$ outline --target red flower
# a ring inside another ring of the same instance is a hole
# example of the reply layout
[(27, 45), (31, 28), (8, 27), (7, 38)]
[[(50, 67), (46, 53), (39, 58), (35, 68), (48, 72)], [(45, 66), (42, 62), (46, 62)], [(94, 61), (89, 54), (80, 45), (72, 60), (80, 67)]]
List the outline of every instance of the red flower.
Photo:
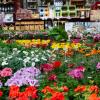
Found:
[(60, 87), (62, 88), (64, 92), (68, 92), (69, 90), (67, 86), (62, 86), (64, 87)]
[(63, 93), (57, 92), (53, 94), (51, 98), (51, 100), (65, 100)]
[(36, 87), (32, 86), (30, 86), (26, 88), (25, 91), (27, 95), (27, 97), (31, 97), (35, 99), (35, 98), (39, 97), (37, 95), (37, 91)]
[(25, 91), (26, 92), (28, 97), (30, 97), (34, 94), (32, 93), (37, 90), (36, 87), (32, 86), (30, 86), (26, 88)]
[(0, 89), (0, 97), (2, 97), (3, 93)]
[(27, 93), (25, 92), (19, 92), (18, 98), (19, 97), (27, 98)]
[(44, 72), (49, 72), (53, 70), (53, 65), (48, 63), (46, 64), (44, 64), (40, 67), (42, 68)]
[(84, 86), (79, 86), (73, 90), (76, 92), (84, 92), (86, 89), (86, 87)]
[(20, 90), (18, 86), (14, 86), (14, 85), (10, 87), (9, 97), (12, 98), (16, 98), (19, 94), (19, 90)]
[(19, 97), (15, 100), (29, 100), (29, 98), (27, 97)]
[(98, 93), (99, 91), (99, 90), (98, 86), (94, 85), (96, 86), (92, 86), (88, 89), (92, 92)]
[(34, 99), (38, 98), (37, 94), (37, 90), (35, 90), (32, 94), (32, 98)]
[(57, 80), (57, 76), (55, 74), (51, 74), (53, 75), (49, 76), (48, 80), (53, 81)]
[(53, 83), (56, 88), (57, 84), (57, 83), (55, 82)]
[(53, 67), (56, 68), (60, 67), (61, 65), (61, 61), (56, 61), (54, 62), (53, 63)]

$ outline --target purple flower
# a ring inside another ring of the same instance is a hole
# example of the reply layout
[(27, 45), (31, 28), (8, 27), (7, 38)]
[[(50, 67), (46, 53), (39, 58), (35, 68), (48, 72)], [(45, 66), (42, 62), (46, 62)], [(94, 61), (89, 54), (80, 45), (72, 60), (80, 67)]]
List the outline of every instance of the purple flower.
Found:
[(97, 69), (100, 69), (100, 62), (98, 62), (98, 64), (96, 66)]
[(26, 68), (23, 68), (19, 70), (15, 73), (14, 74), (10, 79), (9, 78), (5, 84), (6, 86), (10, 86), (14, 85), (21, 86), (25, 85), (38, 86), (39, 85), (39, 81), (36, 79), (40, 74), (41, 73), (40, 70), (34, 67), (30, 67)]

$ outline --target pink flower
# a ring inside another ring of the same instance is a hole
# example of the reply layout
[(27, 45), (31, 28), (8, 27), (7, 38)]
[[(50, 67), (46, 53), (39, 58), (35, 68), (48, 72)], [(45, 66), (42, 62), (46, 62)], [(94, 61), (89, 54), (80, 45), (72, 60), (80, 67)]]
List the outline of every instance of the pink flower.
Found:
[(0, 73), (1, 77), (7, 77), (12, 75), (12, 69), (10, 68), (4, 68)]
[(48, 64), (44, 64), (40, 67), (42, 68), (44, 72), (49, 72), (53, 70), (54, 69), (52, 64), (46, 63)]
[(77, 79), (81, 79), (85, 76), (83, 76), (83, 72), (80, 71), (76, 69), (69, 71), (68, 74), (70, 76), (73, 78)]
[(48, 80), (52, 81), (57, 80), (57, 76), (55, 74), (51, 74), (53, 75), (49, 76)]
[(72, 78), (81, 79), (84, 77), (83, 72), (85, 71), (85, 67), (81, 66), (78, 66), (78, 67), (68, 72), (68, 75), (72, 77)]
[(98, 69), (100, 69), (100, 63), (99, 61), (96, 67)]
[(85, 67), (83, 66), (80, 66), (76, 67), (76, 69), (82, 72), (83, 72), (85, 71)]
[(73, 39), (72, 42), (75, 43), (79, 43), (80, 41), (80, 39)]

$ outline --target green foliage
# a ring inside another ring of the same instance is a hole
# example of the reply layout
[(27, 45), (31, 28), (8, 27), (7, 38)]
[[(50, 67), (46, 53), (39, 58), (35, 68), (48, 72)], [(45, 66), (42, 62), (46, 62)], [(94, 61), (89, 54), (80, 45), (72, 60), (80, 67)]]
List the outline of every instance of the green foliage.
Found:
[(48, 35), (52, 38), (57, 41), (66, 40), (68, 39), (67, 33), (65, 31), (63, 27), (55, 27), (53, 28), (48, 31)]

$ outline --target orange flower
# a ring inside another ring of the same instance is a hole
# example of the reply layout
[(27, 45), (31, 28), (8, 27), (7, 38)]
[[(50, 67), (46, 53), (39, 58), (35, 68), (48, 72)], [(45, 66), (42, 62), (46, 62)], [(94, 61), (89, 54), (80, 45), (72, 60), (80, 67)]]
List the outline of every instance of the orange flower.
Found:
[(100, 54), (100, 50), (97, 50), (97, 53)]
[(91, 54), (93, 55), (97, 54), (97, 50), (96, 49), (92, 49), (94, 50), (91, 50)]
[(85, 86), (79, 86), (73, 90), (75, 91), (73, 92), (83, 92), (87, 89), (86, 88)]
[(51, 100), (65, 100), (64, 95), (63, 93), (57, 92), (53, 94), (51, 98)]
[(87, 57), (92, 56), (90, 55), (92, 54), (88, 53), (84, 55)]
[(45, 95), (48, 91), (49, 92), (52, 94), (56, 92), (51, 88), (52, 87), (46, 86), (42, 91)]
[(99, 91), (99, 90), (98, 86), (94, 85), (96, 86), (92, 86), (89, 88), (90, 92), (93, 92), (98, 93)]
[(67, 51), (65, 55), (69, 57), (73, 56), (74, 52), (72, 51), (68, 51), (68, 53)]
[(84, 49), (79, 49), (78, 52), (80, 53), (84, 53)]
[(99, 100), (99, 97), (98, 99), (97, 94), (93, 93), (95, 94), (92, 94), (90, 95), (88, 100)]

